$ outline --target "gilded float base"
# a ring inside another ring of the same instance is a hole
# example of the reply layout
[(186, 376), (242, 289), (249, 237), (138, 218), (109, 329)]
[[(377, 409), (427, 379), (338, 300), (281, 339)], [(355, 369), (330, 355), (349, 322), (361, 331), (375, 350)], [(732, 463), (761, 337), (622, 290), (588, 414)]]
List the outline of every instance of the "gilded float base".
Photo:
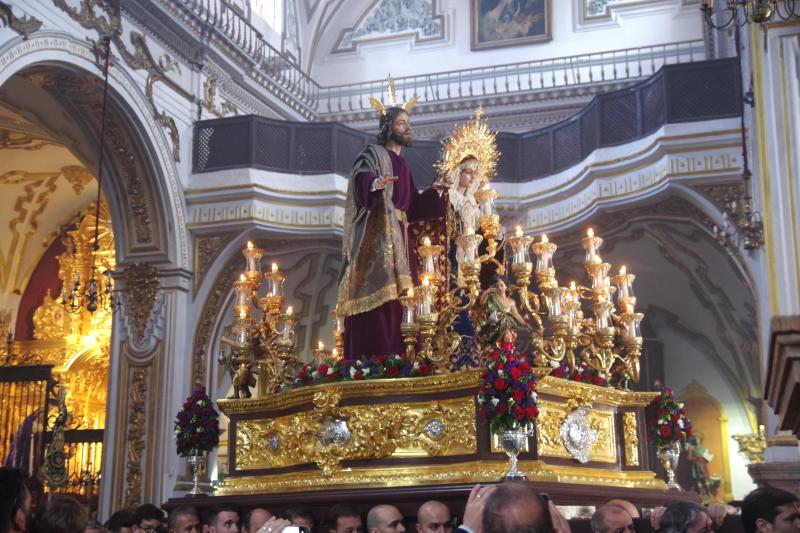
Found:
[[(406, 487), (432, 485), (497, 482), (507, 470), (509, 463), (501, 461), (472, 461), (463, 463), (395, 468), (386, 467), (342, 469), (332, 477), (325, 477), (319, 470), (273, 475), (233, 477), (227, 478), (216, 490), (215, 495), (222, 496), (261, 493), (266, 494), (326, 490)], [(529, 481), (627, 488), (666, 490), (666, 484), (649, 471), (620, 471), (572, 466), (549, 465), (541, 460), (519, 461), (519, 468), (527, 474)]]

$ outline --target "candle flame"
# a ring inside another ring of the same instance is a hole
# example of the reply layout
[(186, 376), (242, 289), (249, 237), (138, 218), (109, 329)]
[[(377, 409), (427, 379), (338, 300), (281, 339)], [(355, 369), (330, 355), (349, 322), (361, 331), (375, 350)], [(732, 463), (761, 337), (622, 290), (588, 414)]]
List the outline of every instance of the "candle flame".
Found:
[(333, 348), (332, 353), (332, 355), (334, 358), (338, 358), (338, 350), (337, 348)]
[(240, 275), (239, 281), (241, 282), (245, 282), (246, 280), (245, 276), (243, 273), (241, 274)]
[(626, 266), (624, 265), (622, 265), (619, 270), (619, 274), (622, 275), (626, 275), (627, 273)]
[(278, 271), (278, 267), (277, 263), (272, 263), (271, 268), (272, 273), (277, 273)]
[(288, 316), (292, 316), (293, 314), (293, 307), (291, 306), (290, 305), (287, 309), (286, 313)]
[(324, 343), (322, 341), (318, 341), (318, 350), (320, 351), (324, 350)]
[(253, 248), (254, 247), (252, 242), (251, 241), (247, 241), (247, 248), (248, 250), (252, 250)]
[(516, 226), (515, 231), (515, 236), (517, 237), (521, 237), (524, 235), (520, 226)]
[(413, 288), (409, 288), (407, 292), (407, 296), (410, 298), (413, 298), (414, 296), (414, 292)]
[(240, 319), (245, 319), (247, 315), (246, 310), (244, 309), (240, 309), (239, 316)]
[(430, 283), (428, 276), (424, 276), (422, 280), (422, 285), (427, 287), (428, 285), (429, 287)]
[(576, 285), (574, 281), (571, 281), (569, 287), (571, 291), (576, 291)]
[(549, 241), (549, 240), (546, 234), (543, 234), (541, 238), (541, 242), (544, 243), (548, 243)]
[(470, 227), (467, 227), (466, 230), (466, 235), (474, 235), (474, 228)]
[(592, 228), (590, 226), (587, 231), (587, 237), (591, 238), (594, 237), (594, 232)]
[(431, 246), (431, 242), (430, 238), (426, 236), (423, 240), (423, 246), (427, 247)]

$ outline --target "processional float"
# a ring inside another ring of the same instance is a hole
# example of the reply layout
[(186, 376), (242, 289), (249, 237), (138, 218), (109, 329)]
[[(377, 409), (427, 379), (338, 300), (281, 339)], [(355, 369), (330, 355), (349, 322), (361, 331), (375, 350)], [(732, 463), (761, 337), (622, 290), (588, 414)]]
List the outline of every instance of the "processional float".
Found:
[[(217, 403), (229, 419), (228, 474), (216, 490), (221, 495), (488, 482), (526, 474), (529, 480), (566, 485), (595, 485), (662, 490), (667, 487), (649, 468), (646, 445), (644, 408), (658, 393), (628, 391), (628, 381), (638, 381), (642, 343), (632, 275), (623, 266), (615, 276), (599, 253), (603, 240), (589, 229), (582, 240), (588, 284), (560, 284), (553, 259), (558, 246), (544, 235), (536, 239), (518, 228), (504, 239), (494, 204), (498, 194), (490, 185), (498, 157), (494, 137), (479, 113), (444, 143), (438, 171), (445, 176), (467, 157), (477, 158), (483, 171), (482, 185), (475, 195), (480, 207), (479, 228), (460, 227), (452, 239), (459, 256), (457, 275), (451, 276), (447, 236), (420, 233), (417, 242), (420, 278), (418, 285), (399, 298), (404, 310), (401, 327), (407, 352), (355, 361), (344, 358), (342, 317), (335, 316), (334, 349), (328, 352), (321, 343), (311, 364), (300, 361), (295, 346), (296, 315), (283, 296), (284, 273), (274, 263), (263, 273), (260, 265), (267, 252), (248, 242), (244, 252), (246, 269), (234, 285), (235, 301), (231, 338), (223, 338), (234, 389), (230, 397)], [(490, 264), (500, 274), (510, 273), (504, 298), (512, 298), (530, 338), (528, 356), (513, 347), (514, 327), (493, 344), (479, 343), (472, 367), (459, 367), (455, 353), (462, 335), (452, 327), (457, 316), (469, 316), (477, 333), (491, 319), (484, 308), (487, 287), (481, 287), (481, 270)], [(498, 430), (491, 418), (497, 406), (485, 383), (489, 371), (497, 371), (498, 357), (522, 366), (535, 380), (535, 410)], [(508, 453), (515, 467), (507, 473)]]

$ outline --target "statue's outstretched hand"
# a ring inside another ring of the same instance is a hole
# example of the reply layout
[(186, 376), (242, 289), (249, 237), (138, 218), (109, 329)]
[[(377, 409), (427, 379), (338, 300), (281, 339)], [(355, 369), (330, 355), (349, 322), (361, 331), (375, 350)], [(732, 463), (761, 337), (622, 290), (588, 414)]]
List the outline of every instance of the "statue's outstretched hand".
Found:
[(397, 181), (397, 176), (393, 176), (389, 174), (385, 174), (383, 177), (379, 177), (374, 180), (373, 185), (373, 190), (382, 190), (391, 183)]

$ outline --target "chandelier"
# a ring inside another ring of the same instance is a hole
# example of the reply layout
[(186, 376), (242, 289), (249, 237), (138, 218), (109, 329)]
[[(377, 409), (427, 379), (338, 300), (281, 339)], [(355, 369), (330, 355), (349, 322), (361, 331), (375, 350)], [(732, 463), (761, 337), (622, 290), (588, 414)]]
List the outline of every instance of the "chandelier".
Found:
[[(742, 182), (740, 186), (731, 188), (724, 198), (723, 227), (713, 225), (713, 232), (715, 241), (722, 246), (729, 248), (741, 246), (746, 250), (751, 252), (763, 246), (764, 242), (764, 230), (762, 217), (759, 211), (754, 210), (751, 189), (752, 174), (749, 168), (745, 121), (745, 97), (741, 99), (740, 114), (740, 124), (742, 164)], [(740, 29), (737, 24), (734, 28), (734, 36), (740, 80), (742, 77), (741, 44)]]
[(719, 11), (721, 23), (716, 23), (714, 19), (715, 12), (713, 0), (703, 0), (701, 7), (705, 21), (708, 26), (718, 30), (728, 30), (735, 27), (740, 27), (750, 23), (763, 24), (773, 21), (776, 17), (781, 20), (787, 20), (800, 15), (796, 10), (796, 0), (725, 0), (721, 3), (722, 7)]

